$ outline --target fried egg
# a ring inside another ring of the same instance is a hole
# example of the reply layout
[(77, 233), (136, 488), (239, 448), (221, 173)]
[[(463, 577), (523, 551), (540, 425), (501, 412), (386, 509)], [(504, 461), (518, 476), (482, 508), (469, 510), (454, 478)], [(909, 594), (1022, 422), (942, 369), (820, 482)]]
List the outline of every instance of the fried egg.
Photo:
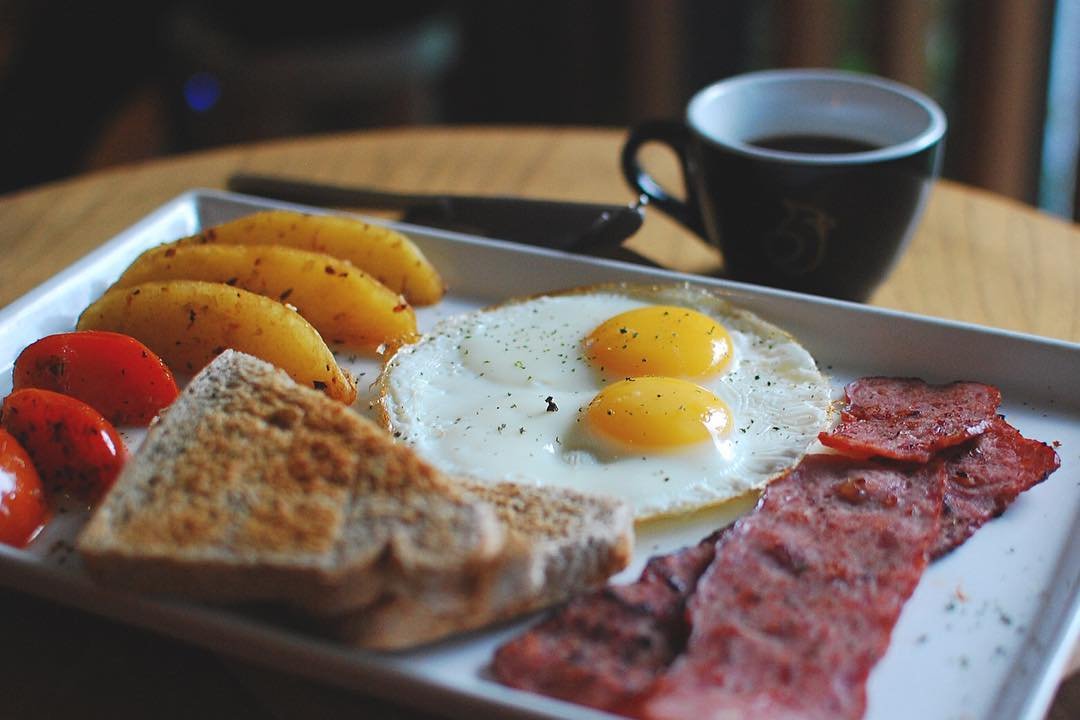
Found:
[(612, 285), (516, 301), (445, 320), (415, 344), (403, 347), (389, 360), (379, 380), (381, 415), (394, 435), (444, 471), (486, 481), (558, 486), (620, 497), (631, 505), (637, 519), (676, 514), (716, 504), (761, 487), (803, 455), (827, 419), (831, 389), (810, 354), (785, 332), (707, 290), (687, 285), (644, 286)]

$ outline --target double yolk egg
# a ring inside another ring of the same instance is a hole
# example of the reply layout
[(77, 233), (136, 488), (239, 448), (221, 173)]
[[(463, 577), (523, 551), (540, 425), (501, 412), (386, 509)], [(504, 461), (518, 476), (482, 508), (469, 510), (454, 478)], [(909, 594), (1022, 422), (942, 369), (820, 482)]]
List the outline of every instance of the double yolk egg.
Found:
[(638, 519), (684, 512), (730, 499), (759, 487), (799, 459), (826, 420), (830, 388), (810, 355), (788, 334), (705, 290), (684, 285), (656, 286), (616, 285), (519, 301), (451, 318), (389, 360), (380, 380), (381, 409), (392, 432), (444, 471), (488, 481), (560, 486), (617, 496), (630, 503)]
[(709, 390), (695, 383), (695, 379), (713, 376), (723, 371), (732, 357), (731, 341), (726, 330), (714, 319), (695, 310), (669, 305), (651, 305), (624, 312), (603, 322), (587, 335), (583, 344), (585, 358), (603, 375), (622, 379), (603, 388), (589, 404), (585, 412), (585, 422), (599, 435), (627, 447), (654, 450), (672, 449), (708, 441), (717, 442), (730, 431), (731, 414), (726, 404)]

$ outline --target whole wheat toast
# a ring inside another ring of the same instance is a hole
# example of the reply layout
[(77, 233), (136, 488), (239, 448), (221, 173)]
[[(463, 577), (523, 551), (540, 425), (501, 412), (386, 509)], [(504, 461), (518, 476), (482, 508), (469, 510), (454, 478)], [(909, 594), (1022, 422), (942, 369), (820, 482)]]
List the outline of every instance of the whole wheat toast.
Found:
[[(93, 577), (113, 586), (219, 602), (279, 601), (337, 620), (332, 622), (346, 639), (362, 645), (399, 648), (555, 601), (604, 580), (628, 561), (633, 521), (622, 503), (552, 489), (515, 493), (512, 487), (486, 488), (445, 477), (380, 428), (322, 393), (297, 385), (286, 374), (251, 356), (227, 350), (198, 375), (158, 420), (78, 539), (77, 547)], [(404, 615), (384, 612), (407, 603), (416, 628), (393, 629), (388, 626)], [(386, 621), (386, 631), (359, 621), (367, 610)], [(560, 579), (559, 587), (551, 587), (549, 576)]]

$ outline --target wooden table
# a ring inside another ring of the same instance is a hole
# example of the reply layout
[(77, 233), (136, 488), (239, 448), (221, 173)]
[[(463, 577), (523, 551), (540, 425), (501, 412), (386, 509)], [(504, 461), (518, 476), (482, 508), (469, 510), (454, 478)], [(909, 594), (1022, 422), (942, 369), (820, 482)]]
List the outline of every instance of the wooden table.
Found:
[[(503, 194), (627, 203), (632, 197), (618, 170), (618, 152), (625, 133), (616, 129), (430, 128), (348, 134), (232, 148), (165, 159), (84, 176), (0, 198), (0, 306), (4, 306), (168, 200), (193, 187), (223, 188), (227, 177), (237, 171), (272, 173), (332, 182), (367, 184), (406, 191)], [(147, 633), (57, 607), (8, 591), (0, 591), (0, 615), (7, 621), (0, 650), (5, 684), (4, 715), (46, 718), (79, 712), (90, 717), (177, 717), (229, 715), (233, 717), (403, 716), (401, 710), (358, 696), (226, 660)], [(891, 277), (873, 296), (871, 304), (1078, 342), (1080, 330), (1080, 228), (991, 194), (943, 181), (936, 186), (919, 231)], [(670, 268), (704, 273), (717, 267), (718, 255), (655, 210), (629, 245)], [(1080, 717), (1080, 654), (1075, 656), (1050, 718)], [(677, 187), (677, 172), (672, 158), (656, 150), (645, 157), (657, 176)]]

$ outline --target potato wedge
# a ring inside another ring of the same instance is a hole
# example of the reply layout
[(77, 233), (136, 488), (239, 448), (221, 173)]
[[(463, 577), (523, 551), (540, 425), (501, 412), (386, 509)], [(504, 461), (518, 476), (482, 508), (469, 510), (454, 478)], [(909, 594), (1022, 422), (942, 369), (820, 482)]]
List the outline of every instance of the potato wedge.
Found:
[(339, 368), (331, 352), (317, 332), (299, 313), (270, 298), (223, 284), (195, 281), (178, 280), (145, 283), (126, 288), (112, 288), (82, 313), (77, 324), (78, 329), (111, 330), (129, 335), (144, 343), (178, 373), (195, 373), (226, 348), (233, 348), (259, 357), (283, 369), (299, 383), (322, 389), (330, 396), (350, 405), (356, 399), (356, 388), (352, 379)]
[(193, 280), (224, 283), (291, 304), (331, 344), (371, 352), (383, 346), (391, 350), (417, 338), (415, 313), (402, 297), (347, 261), (324, 254), (280, 246), (251, 246), (207, 244), (157, 247), (146, 251), (130, 265), (113, 287), (129, 287), (150, 281)]
[(443, 282), (437, 271), (409, 238), (395, 231), (339, 215), (311, 215), (290, 211), (276, 210), (255, 213), (230, 222), (208, 228), (196, 235), (179, 240), (176, 244), (280, 245), (324, 253), (351, 262), (415, 305), (428, 305), (437, 302), (444, 293)]

